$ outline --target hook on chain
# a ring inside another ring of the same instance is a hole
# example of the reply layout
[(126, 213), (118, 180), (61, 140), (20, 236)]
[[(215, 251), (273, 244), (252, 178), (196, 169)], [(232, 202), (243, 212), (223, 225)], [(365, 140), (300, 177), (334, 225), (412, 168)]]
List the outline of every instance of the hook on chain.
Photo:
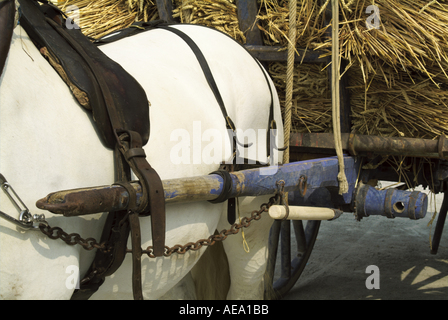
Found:
[(285, 193), (284, 189), (285, 185), (285, 181), (283, 180), (280, 180), (276, 181), (277, 190), (276, 195), (278, 198), (278, 203), (284, 205), (286, 212), (286, 214), (282, 221), (287, 220), (287, 219), (289, 215), (289, 207), (287, 201), (287, 199), (285, 199)]
[(4, 212), (0, 211), (0, 217), (14, 224), (24, 230), (39, 230), (38, 224), (42, 223), (47, 224), (45, 220), (45, 215), (41, 214), (31, 214), (29, 210), (25, 204), (13, 188), (2, 174), (0, 174), (0, 186), (3, 191), (17, 210), (19, 213), (19, 218), (17, 219), (11, 216)]

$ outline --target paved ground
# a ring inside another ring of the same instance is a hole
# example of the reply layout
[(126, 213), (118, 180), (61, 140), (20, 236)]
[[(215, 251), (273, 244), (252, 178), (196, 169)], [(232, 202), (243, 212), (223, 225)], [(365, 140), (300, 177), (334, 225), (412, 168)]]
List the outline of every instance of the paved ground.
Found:
[[(336, 220), (331, 222), (322, 222), (320, 231), (312, 254), (302, 276), (284, 300), (328, 299), (359, 300), (382, 299), (409, 299), (422, 300), (429, 299), (448, 300), (448, 229), (446, 225), (437, 256), (429, 253), (429, 234), (433, 234), (436, 220), (433, 225), (432, 230), (427, 226), (432, 217), (432, 213), (428, 213), (425, 219), (414, 221), (402, 218), (390, 219), (383, 217), (370, 217), (357, 222), (351, 213), (346, 213)], [(366, 268), (370, 265), (378, 265), (380, 276), (380, 289), (366, 289), (366, 280), (371, 274), (366, 272)], [(440, 197), (437, 202), (439, 209), (441, 201)]]

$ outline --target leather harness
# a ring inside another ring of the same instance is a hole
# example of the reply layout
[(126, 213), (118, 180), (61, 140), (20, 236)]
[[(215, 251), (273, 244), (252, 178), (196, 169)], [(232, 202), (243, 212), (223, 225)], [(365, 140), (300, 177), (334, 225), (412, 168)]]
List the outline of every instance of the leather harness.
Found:
[(122, 262), (126, 253), (127, 237), (131, 234), (133, 269), (133, 279), (132, 284), (135, 299), (142, 299), (141, 280), (141, 252), (139, 216), (151, 216), (154, 256), (163, 256), (165, 248), (165, 204), (163, 186), (160, 177), (147, 161), (143, 146), (149, 140), (149, 108), (146, 93), (136, 80), (119, 65), (110, 59), (86, 38), (78, 28), (66, 28), (66, 22), (60, 10), (49, 4), (39, 5), (36, 1), (20, 0), (21, 17), (20, 22), (38, 48), (66, 81), (76, 86), (87, 105), (82, 105), (92, 110), (95, 123), (102, 141), (107, 147), (115, 149), (115, 176), (117, 183), (124, 185), (129, 184), (132, 170), (139, 180), (142, 187), (143, 193), (140, 207), (134, 207), (136, 202), (130, 202), (126, 211), (109, 213), (102, 236), (102, 240), (107, 240), (109, 250), (105, 252), (97, 251), (94, 261), (86, 275), (81, 282), (81, 288), (74, 293), (72, 299), (88, 299), (104, 281), (105, 277), (115, 272)]
[(0, 2), (0, 77), (2, 74), (3, 70), (9, 50), (11, 42), (14, 26), (14, 21), (15, 9), (14, 0), (9, 0)]
[[(143, 147), (149, 139), (149, 109), (146, 94), (137, 81), (120, 66), (105, 55), (77, 28), (67, 28), (63, 13), (56, 7), (43, 0), (44, 5), (40, 5), (34, 0), (19, 0), (22, 14), (20, 22), (36, 46), (68, 84), (82, 106), (91, 110), (100, 137), (106, 147), (114, 149), (115, 181), (127, 189), (130, 196), (126, 210), (108, 214), (100, 241), (108, 243), (108, 250), (97, 250), (94, 260), (91, 266), (72, 296), (74, 300), (87, 299), (98, 290), (106, 277), (114, 273), (123, 262), (127, 249), (127, 238), (131, 235), (133, 269), (132, 283), (134, 299), (143, 299), (141, 279), (141, 237), (139, 216), (152, 216), (153, 254), (157, 257), (163, 256), (165, 249), (165, 204), (163, 186), (159, 176), (147, 161)], [(145, 30), (150, 30), (156, 27), (175, 33), (187, 43), (196, 56), (211, 89), (222, 111), (233, 144), (238, 143), (235, 134), (235, 125), (227, 113), (223, 100), (204, 55), (194, 41), (183, 32), (164, 23), (159, 21), (148, 23), (136, 23), (140, 28), (128, 28), (106, 40), (95, 41), (96, 44), (106, 43)], [(130, 185), (131, 169), (138, 178), (142, 187), (143, 194), (140, 206), (136, 207), (136, 193)], [(255, 59), (266, 79), (271, 95), (271, 103), (268, 128), (276, 129), (273, 113), (273, 100), (272, 91), (268, 78), (259, 62)], [(235, 199), (228, 199), (228, 219), (231, 224), (235, 221)], [(224, 201), (232, 186), (228, 186), (215, 203)], [(3, 1), (0, 6), (0, 32), (3, 24)], [(217, 173), (224, 177), (228, 176), (228, 171), (221, 169)], [(0, 45), (0, 67), (2, 67), (2, 50), (4, 41)], [(268, 132), (267, 152), (269, 157), (270, 148)], [(13, 27), (6, 27), (12, 32)], [(12, 16), (8, 10), (7, 17)]]

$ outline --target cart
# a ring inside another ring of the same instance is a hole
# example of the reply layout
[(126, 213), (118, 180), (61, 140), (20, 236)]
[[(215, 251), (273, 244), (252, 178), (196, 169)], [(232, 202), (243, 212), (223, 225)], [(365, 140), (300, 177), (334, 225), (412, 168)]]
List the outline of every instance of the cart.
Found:
[[(390, 218), (402, 217), (416, 220), (425, 217), (428, 201), (425, 193), (405, 190), (421, 185), (436, 193), (444, 192), (444, 198), (433, 238), (431, 253), (437, 253), (448, 209), (447, 185), (448, 171), (448, 139), (441, 135), (438, 140), (368, 136), (351, 133), (349, 94), (347, 87), (347, 74), (342, 79), (340, 92), (342, 141), (346, 174), (349, 186), (349, 193), (338, 195), (338, 160), (335, 156), (334, 135), (321, 133), (292, 134), (290, 141), (290, 163), (276, 168), (274, 174), (260, 175), (261, 168), (231, 172), (227, 175), (212, 174), (205, 176), (164, 181), (165, 199), (166, 203), (191, 200), (191, 190), (182, 189), (182, 185), (188, 185), (188, 179), (201, 179), (203, 188), (196, 190), (193, 200), (213, 200), (217, 198), (226, 184), (232, 184), (232, 191), (227, 198), (288, 192), (288, 205), (271, 206), (270, 211), (288, 212), (289, 216), (276, 219), (271, 229), (269, 245), (270, 255), (267, 268), (268, 279), (272, 280), (276, 298), (283, 298), (299, 279), (309, 259), (319, 231), (321, 220), (334, 220), (343, 212), (354, 212), (358, 220), (374, 215), (380, 215)], [(248, 30), (246, 34), (247, 40), (245, 47), (253, 56), (263, 63), (274, 61), (286, 61), (287, 53), (275, 47), (263, 45), (260, 30), (251, 27), (255, 22), (258, 9), (256, 0), (237, 0), (240, 30)], [(410, 185), (380, 191), (371, 186), (371, 181), (380, 180), (398, 182), (401, 175), (381, 158), (385, 155), (407, 156), (405, 165), (419, 167), (418, 171), (408, 172)], [(125, 188), (115, 185), (107, 187), (101, 187), (101, 191), (118, 193), (120, 201), (115, 197), (108, 203), (102, 203), (103, 211), (123, 210), (121, 206), (130, 197)], [(330, 58), (320, 58), (320, 52), (297, 49), (301, 56), (295, 59), (307, 63), (328, 63)], [(172, 23), (172, 0), (155, 0), (162, 20)], [(316, 218), (305, 217), (307, 211), (312, 211), (312, 207), (322, 209), (329, 214)], [(71, 191), (72, 196), (82, 197), (88, 189)], [(274, 279), (275, 265), (280, 265), (280, 279)], [(50, 200), (41, 207), (54, 212)], [(297, 251), (293, 253), (291, 242), (294, 238), (296, 242)], [(331, 11), (326, 10), (326, 23), (330, 21)], [(137, 183), (133, 183), (138, 196), (140, 189)], [(71, 215), (66, 209), (61, 211), (66, 215)], [(218, 190), (206, 186), (220, 186)], [(2, 184), (7, 182), (2, 176)], [(71, 192), (64, 191), (64, 196)], [(331, 69), (328, 75), (331, 80)]]
[[(345, 199), (335, 199), (334, 191), (327, 191), (336, 186), (328, 186), (319, 165), (314, 175), (310, 170), (308, 176), (319, 176), (315, 185), (327, 184), (323, 187), (309, 188), (304, 197), (297, 196), (298, 190), (289, 193), (289, 205), (297, 205), (328, 206), (327, 200), (331, 201), (333, 207), (338, 207), (347, 212), (354, 212), (360, 220), (369, 213), (361, 213), (360, 204), (356, 199), (367, 187), (359, 187), (359, 183), (365, 185), (372, 180), (400, 182), (399, 174), (387, 163), (381, 164), (381, 155), (391, 155), (408, 156), (406, 164), (422, 168), (417, 174), (408, 173), (409, 180), (413, 182), (411, 188), (421, 185), (429, 188), (436, 193), (444, 193), (444, 199), (438, 218), (433, 238), (431, 253), (437, 254), (448, 208), (447, 185), (447, 165), (448, 145), (444, 136), (440, 136), (439, 140), (430, 140), (403, 138), (387, 138), (372, 136), (362, 136), (351, 134), (350, 107), (349, 91), (347, 90), (348, 76), (344, 75), (340, 82), (341, 125), (343, 149), (349, 156), (345, 160), (358, 161), (358, 165), (353, 167), (352, 175), (346, 174), (356, 196)], [(270, 256), (267, 269), (268, 279), (273, 279), (277, 256), (280, 260), (281, 276), (273, 282), (276, 297), (283, 298), (295, 284), (302, 273), (310, 256), (319, 231), (320, 220), (283, 220), (276, 220), (271, 230), (270, 239)], [(245, 47), (255, 57), (262, 62), (287, 61), (287, 52), (271, 46), (264, 46), (260, 30), (252, 27), (255, 23), (258, 10), (256, 0), (236, 0), (240, 30), (248, 30), (246, 34), (247, 41)], [(320, 159), (312, 162), (322, 164), (335, 154), (332, 134), (309, 134), (291, 134), (290, 145), (290, 161), (293, 162), (303, 158), (304, 153), (308, 155), (309, 159)], [(320, 58), (321, 52), (296, 48), (301, 56), (295, 55), (296, 62), (311, 63), (329, 63), (332, 57)], [(174, 22), (171, 17), (172, 1), (156, 0), (161, 19)], [(389, 218), (395, 218), (395, 209), (407, 211), (408, 203), (397, 201), (391, 204), (393, 213), (382, 213)], [(330, 22), (332, 14), (329, 5), (325, 13), (325, 25)], [(363, 169), (359, 162), (372, 163), (375, 169)], [(297, 252), (291, 252), (292, 233), (297, 243)], [(394, 188), (388, 195), (384, 194), (384, 199), (390, 200)], [(328, 68), (328, 76), (331, 80), (331, 68)], [(326, 33), (331, 38), (331, 27)], [(344, 60), (340, 68), (345, 69)], [(334, 170), (328, 176), (335, 176)], [(314, 197), (310, 194), (320, 195)], [(322, 4), (326, 1), (319, 0)], [(328, 197), (323, 196), (326, 192)]]

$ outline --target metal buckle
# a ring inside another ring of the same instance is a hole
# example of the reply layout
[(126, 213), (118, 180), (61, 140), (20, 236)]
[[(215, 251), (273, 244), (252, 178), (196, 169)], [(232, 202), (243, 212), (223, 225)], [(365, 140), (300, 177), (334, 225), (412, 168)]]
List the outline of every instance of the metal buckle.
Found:
[(29, 210), (20, 198), (13, 188), (2, 174), (0, 174), (0, 185), (1, 189), (2, 189), (19, 212), (19, 219), (15, 219), (15, 218), (1, 211), (0, 212), (0, 217), (14, 224), (23, 229), (28, 230), (39, 230), (39, 227), (34, 225), (35, 222), (40, 223), (46, 223), (44, 214), (38, 215), (36, 214), (32, 215)]

